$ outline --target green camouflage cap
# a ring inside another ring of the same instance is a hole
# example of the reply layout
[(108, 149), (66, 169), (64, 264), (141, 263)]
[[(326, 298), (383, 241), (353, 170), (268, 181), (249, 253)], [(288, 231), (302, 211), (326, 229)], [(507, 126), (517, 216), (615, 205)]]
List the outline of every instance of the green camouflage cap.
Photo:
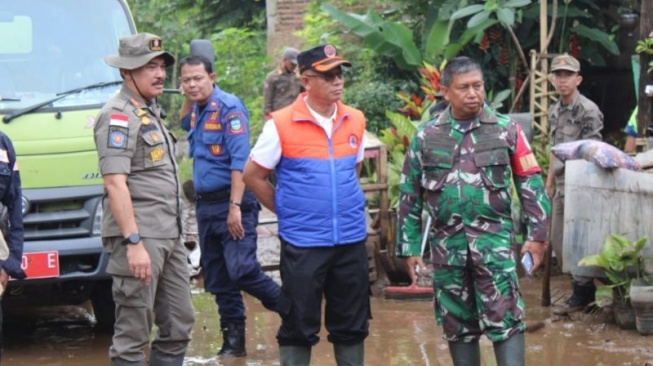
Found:
[(166, 66), (172, 66), (175, 62), (174, 56), (163, 49), (163, 40), (158, 36), (148, 33), (140, 33), (138, 34), (121, 37), (119, 41), (119, 55), (110, 55), (104, 57), (105, 62), (110, 66), (123, 69), (132, 70), (139, 68), (145, 65), (153, 59), (160, 56), (164, 58)]
[(578, 60), (570, 55), (565, 53), (565, 54), (557, 56), (553, 59), (551, 66), (551, 72), (563, 70), (579, 73), (580, 71), (580, 64)]

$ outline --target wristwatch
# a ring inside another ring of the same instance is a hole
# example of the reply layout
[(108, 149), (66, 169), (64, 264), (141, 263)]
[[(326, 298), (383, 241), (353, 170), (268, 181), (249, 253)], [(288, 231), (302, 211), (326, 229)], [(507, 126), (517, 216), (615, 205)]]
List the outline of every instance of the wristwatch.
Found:
[(139, 234), (137, 233), (131, 233), (126, 238), (125, 237), (121, 243), (123, 245), (131, 244), (134, 245), (140, 242), (141, 240), (141, 238)]

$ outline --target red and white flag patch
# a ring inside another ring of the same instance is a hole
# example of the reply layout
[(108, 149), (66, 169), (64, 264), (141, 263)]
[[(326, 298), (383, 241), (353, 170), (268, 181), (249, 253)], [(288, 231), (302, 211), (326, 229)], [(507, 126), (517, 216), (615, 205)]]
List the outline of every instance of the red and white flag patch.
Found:
[(116, 126), (126, 128), (128, 128), (128, 118), (126, 115), (120, 114), (111, 114), (110, 117), (110, 126)]

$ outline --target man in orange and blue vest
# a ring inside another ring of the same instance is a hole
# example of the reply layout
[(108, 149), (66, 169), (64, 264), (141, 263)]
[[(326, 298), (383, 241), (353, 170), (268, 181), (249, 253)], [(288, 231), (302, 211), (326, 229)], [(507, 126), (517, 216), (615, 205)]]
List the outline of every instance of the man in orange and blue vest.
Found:
[[(310, 365), (311, 347), (319, 342), (322, 300), (326, 298), (325, 323), (338, 365), (364, 365), (364, 341), (368, 334), (370, 312), (369, 297), (368, 262), (366, 250), (365, 199), (358, 180), (364, 152), (363, 139), (365, 128), (365, 118), (362, 112), (340, 102), (344, 85), (342, 66), (352, 66), (348, 61), (339, 56), (335, 47), (328, 44), (315, 47), (298, 54), (298, 64), (304, 93), (300, 94), (293, 104), (271, 114), (251, 154), (243, 175), (244, 182), (256, 195), (263, 205), (277, 214), (281, 247), (280, 271), (282, 280), (282, 292), (278, 306), (282, 321), (277, 337), (279, 345), (281, 365)], [(268, 178), (273, 169), (277, 173), (276, 189), (269, 183)]]

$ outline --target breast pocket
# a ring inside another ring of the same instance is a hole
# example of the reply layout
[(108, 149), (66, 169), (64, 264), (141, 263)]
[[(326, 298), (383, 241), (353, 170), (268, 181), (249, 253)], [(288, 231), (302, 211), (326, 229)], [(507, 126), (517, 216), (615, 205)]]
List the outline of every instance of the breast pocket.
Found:
[(144, 142), (143, 149), (144, 153), (143, 158), (143, 165), (145, 169), (153, 168), (165, 165), (168, 158), (165, 144), (164, 143), (164, 138), (161, 132), (157, 130), (146, 132), (140, 134)]
[(485, 151), (475, 152), (474, 156), (475, 164), (481, 173), (482, 178), (486, 187), (492, 190), (498, 190), (507, 187), (510, 183), (510, 173), (509, 169), (510, 159), (507, 147), (494, 149)]
[(209, 155), (215, 157), (221, 157), (226, 155), (224, 143), (224, 136), (222, 132), (209, 132), (205, 131), (202, 135), (202, 140), (203, 144), (207, 147)]
[(277, 79), (275, 82), (274, 86), (275, 92), (282, 93), (286, 91), (290, 87), (290, 83), (289, 80), (285, 79)]
[(421, 184), (424, 189), (431, 191), (440, 191), (444, 185), (447, 176), (453, 167), (454, 161), (454, 155), (447, 153), (448, 154), (433, 152), (435, 151), (429, 149), (422, 152), (422, 160), (423, 172)]
[(574, 141), (579, 139), (581, 130), (580, 131), (579, 125), (573, 123), (573, 121), (567, 121), (561, 129), (561, 132), (563, 136), (563, 142), (567, 142)]

